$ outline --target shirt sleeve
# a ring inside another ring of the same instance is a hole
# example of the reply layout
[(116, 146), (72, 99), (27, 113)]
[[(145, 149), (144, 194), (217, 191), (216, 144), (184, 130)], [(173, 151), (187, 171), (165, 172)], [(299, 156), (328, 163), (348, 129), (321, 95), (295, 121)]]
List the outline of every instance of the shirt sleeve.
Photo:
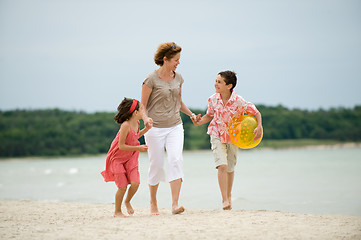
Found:
[(143, 82), (143, 84), (145, 84), (152, 89), (154, 88), (154, 84), (153, 77), (152, 79), (150, 75), (148, 75)]
[(259, 112), (255, 105), (253, 103), (247, 102), (247, 105), (246, 110), (247, 114), (255, 115)]
[(255, 115), (259, 112), (255, 105), (253, 103), (249, 102), (248, 102), (241, 97), (240, 97), (237, 102), (239, 109), (244, 112), (251, 115)]
[(214, 107), (212, 103), (212, 99), (210, 97), (208, 100), (208, 104), (207, 113), (205, 113), (211, 117), (215, 116), (214, 115)]
[(184, 82), (184, 80), (181, 74), (177, 73), (175, 74), (179, 74), (180, 78), (180, 86), (182, 86)]

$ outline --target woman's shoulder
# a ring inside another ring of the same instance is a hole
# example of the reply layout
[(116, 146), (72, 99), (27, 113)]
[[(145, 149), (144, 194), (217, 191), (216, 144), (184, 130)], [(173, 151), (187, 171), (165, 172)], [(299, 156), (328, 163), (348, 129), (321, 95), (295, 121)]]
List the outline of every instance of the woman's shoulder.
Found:
[(178, 72), (174, 72), (175, 76), (176, 77), (183, 78), (181, 74)]
[(153, 71), (153, 72), (147, 74), (145, 79), (143, 83), (144, 83), (150, 87), (152, 87), (153, 86), (155, 81), (158, 76), (156, 72), (157, 71)]
[(147, 74), (147, 77), (154, 77), (158, 76), (156, 70), (153, 71)]
[(148, 79), (156, 79), (154, 78), (158, 77), (156, 70), (153, 71), (147, 74), (145, 79), (147, 80)]
[(181, 74), (177, 72), (174, 72), (175, 76), (174, 79), (181, 83), (181, 85), (184, 81), (184, 80)]

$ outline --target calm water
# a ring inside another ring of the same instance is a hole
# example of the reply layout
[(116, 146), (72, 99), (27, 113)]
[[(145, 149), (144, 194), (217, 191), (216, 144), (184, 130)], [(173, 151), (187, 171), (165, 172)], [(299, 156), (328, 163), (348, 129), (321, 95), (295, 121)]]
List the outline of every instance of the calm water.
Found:
[[(361, 215), (361, 148), (343, 149), (260, 150), (239, 151), (238, 161), (235, 171), (235, 179), (233, 191), (233, 209), (240, 209), (277, 210), (304, 213)], [(113, 203), (116, 188), (114, 183), (105, 183), (99, 173), (105, 168), (105, 156), (93, 156), (95, 157), (40, 159), (14, 160), (6, 160), (0, 161), (0, 200), (29, 200), (52, 201), (69, 201), (99, 203)], [(212, 154), (209, 150), (202, 152), (184, 152), (184, 168), (185, 176), (181, 194), (181, 202), (185, 207), (194, 208), (219, 209), (222, 205), (217, 180), (217, 172), (214, 168)], [(147, 207), (149, 200), (148, 187), (146, 181), (147, 176), (148, 160), (146, 154), (140, 154), (140, 163), (141, 185), (133, 201), (134, 205)], [(160, 183), (158, 198), (160, 207), (169, 208), (171, 203), (169, 183)]]

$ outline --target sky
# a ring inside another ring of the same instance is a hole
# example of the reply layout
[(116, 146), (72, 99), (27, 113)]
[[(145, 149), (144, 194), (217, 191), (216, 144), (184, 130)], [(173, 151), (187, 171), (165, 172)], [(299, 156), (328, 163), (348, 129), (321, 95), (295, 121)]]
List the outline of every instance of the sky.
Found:
[(246, 0), (198, 1), (194, 0), (172, 1), (135, 0), (131, 1), (115, 0), (0, 0), (0, 110), (57, 108), (73, 111), (100, 112), (114, 112), (124, 97), (136, 98), (140, 100), (142, 83), (147, 74), (159, 68), (153, 61), (154, 54), (160, 43), (175, 42), (183, 48), (177, 72), (181, 73), (185, 81), (182, 87), (182, 100), (189, 108), (206, 110), (207, 100), (215, 91), (213, 86), (219, 71), (230, 70), (237, 72), (238, 81), (235, 91), (245, 99), (257, 105), (276, 106), (280, 104), (290, 109), (294, 108), (312, 110), (342, 107), (351, 108), (361, 103), (361, 1), (357, 0)]

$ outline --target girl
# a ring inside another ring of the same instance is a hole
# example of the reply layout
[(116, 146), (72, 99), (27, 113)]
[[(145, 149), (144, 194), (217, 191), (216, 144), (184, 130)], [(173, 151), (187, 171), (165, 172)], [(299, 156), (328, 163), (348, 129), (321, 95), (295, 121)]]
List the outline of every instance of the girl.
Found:
[(121, 124), (120, 129), (112, 143), (107, 155), (106, 162), (106, 170), (101, 173), (106, 182), (114, 181), (118, 188), (115, 197), (115, 210), (114, 217), (125, 217), (121, 209), (123, 198), (127, 189), (127, 185), (130, 184), (127, 196), (124, 202), (129, 216), (135, 213), (130, 203), (130, 201), (138, 189), (140, 182), (140, 178), (138, 168), (138, 163), (139, 151), (146, 152), (149, 146), (145, 145), (140, 145), (138, 138), (148, 131), (150, 127), (147, 126), (141, 130), (140, 129), (139, 119), (143, 118), (143, 108), (136, 99), (125, 98), (118, 107), (118, 112), (114, 118), (117, 123)]

